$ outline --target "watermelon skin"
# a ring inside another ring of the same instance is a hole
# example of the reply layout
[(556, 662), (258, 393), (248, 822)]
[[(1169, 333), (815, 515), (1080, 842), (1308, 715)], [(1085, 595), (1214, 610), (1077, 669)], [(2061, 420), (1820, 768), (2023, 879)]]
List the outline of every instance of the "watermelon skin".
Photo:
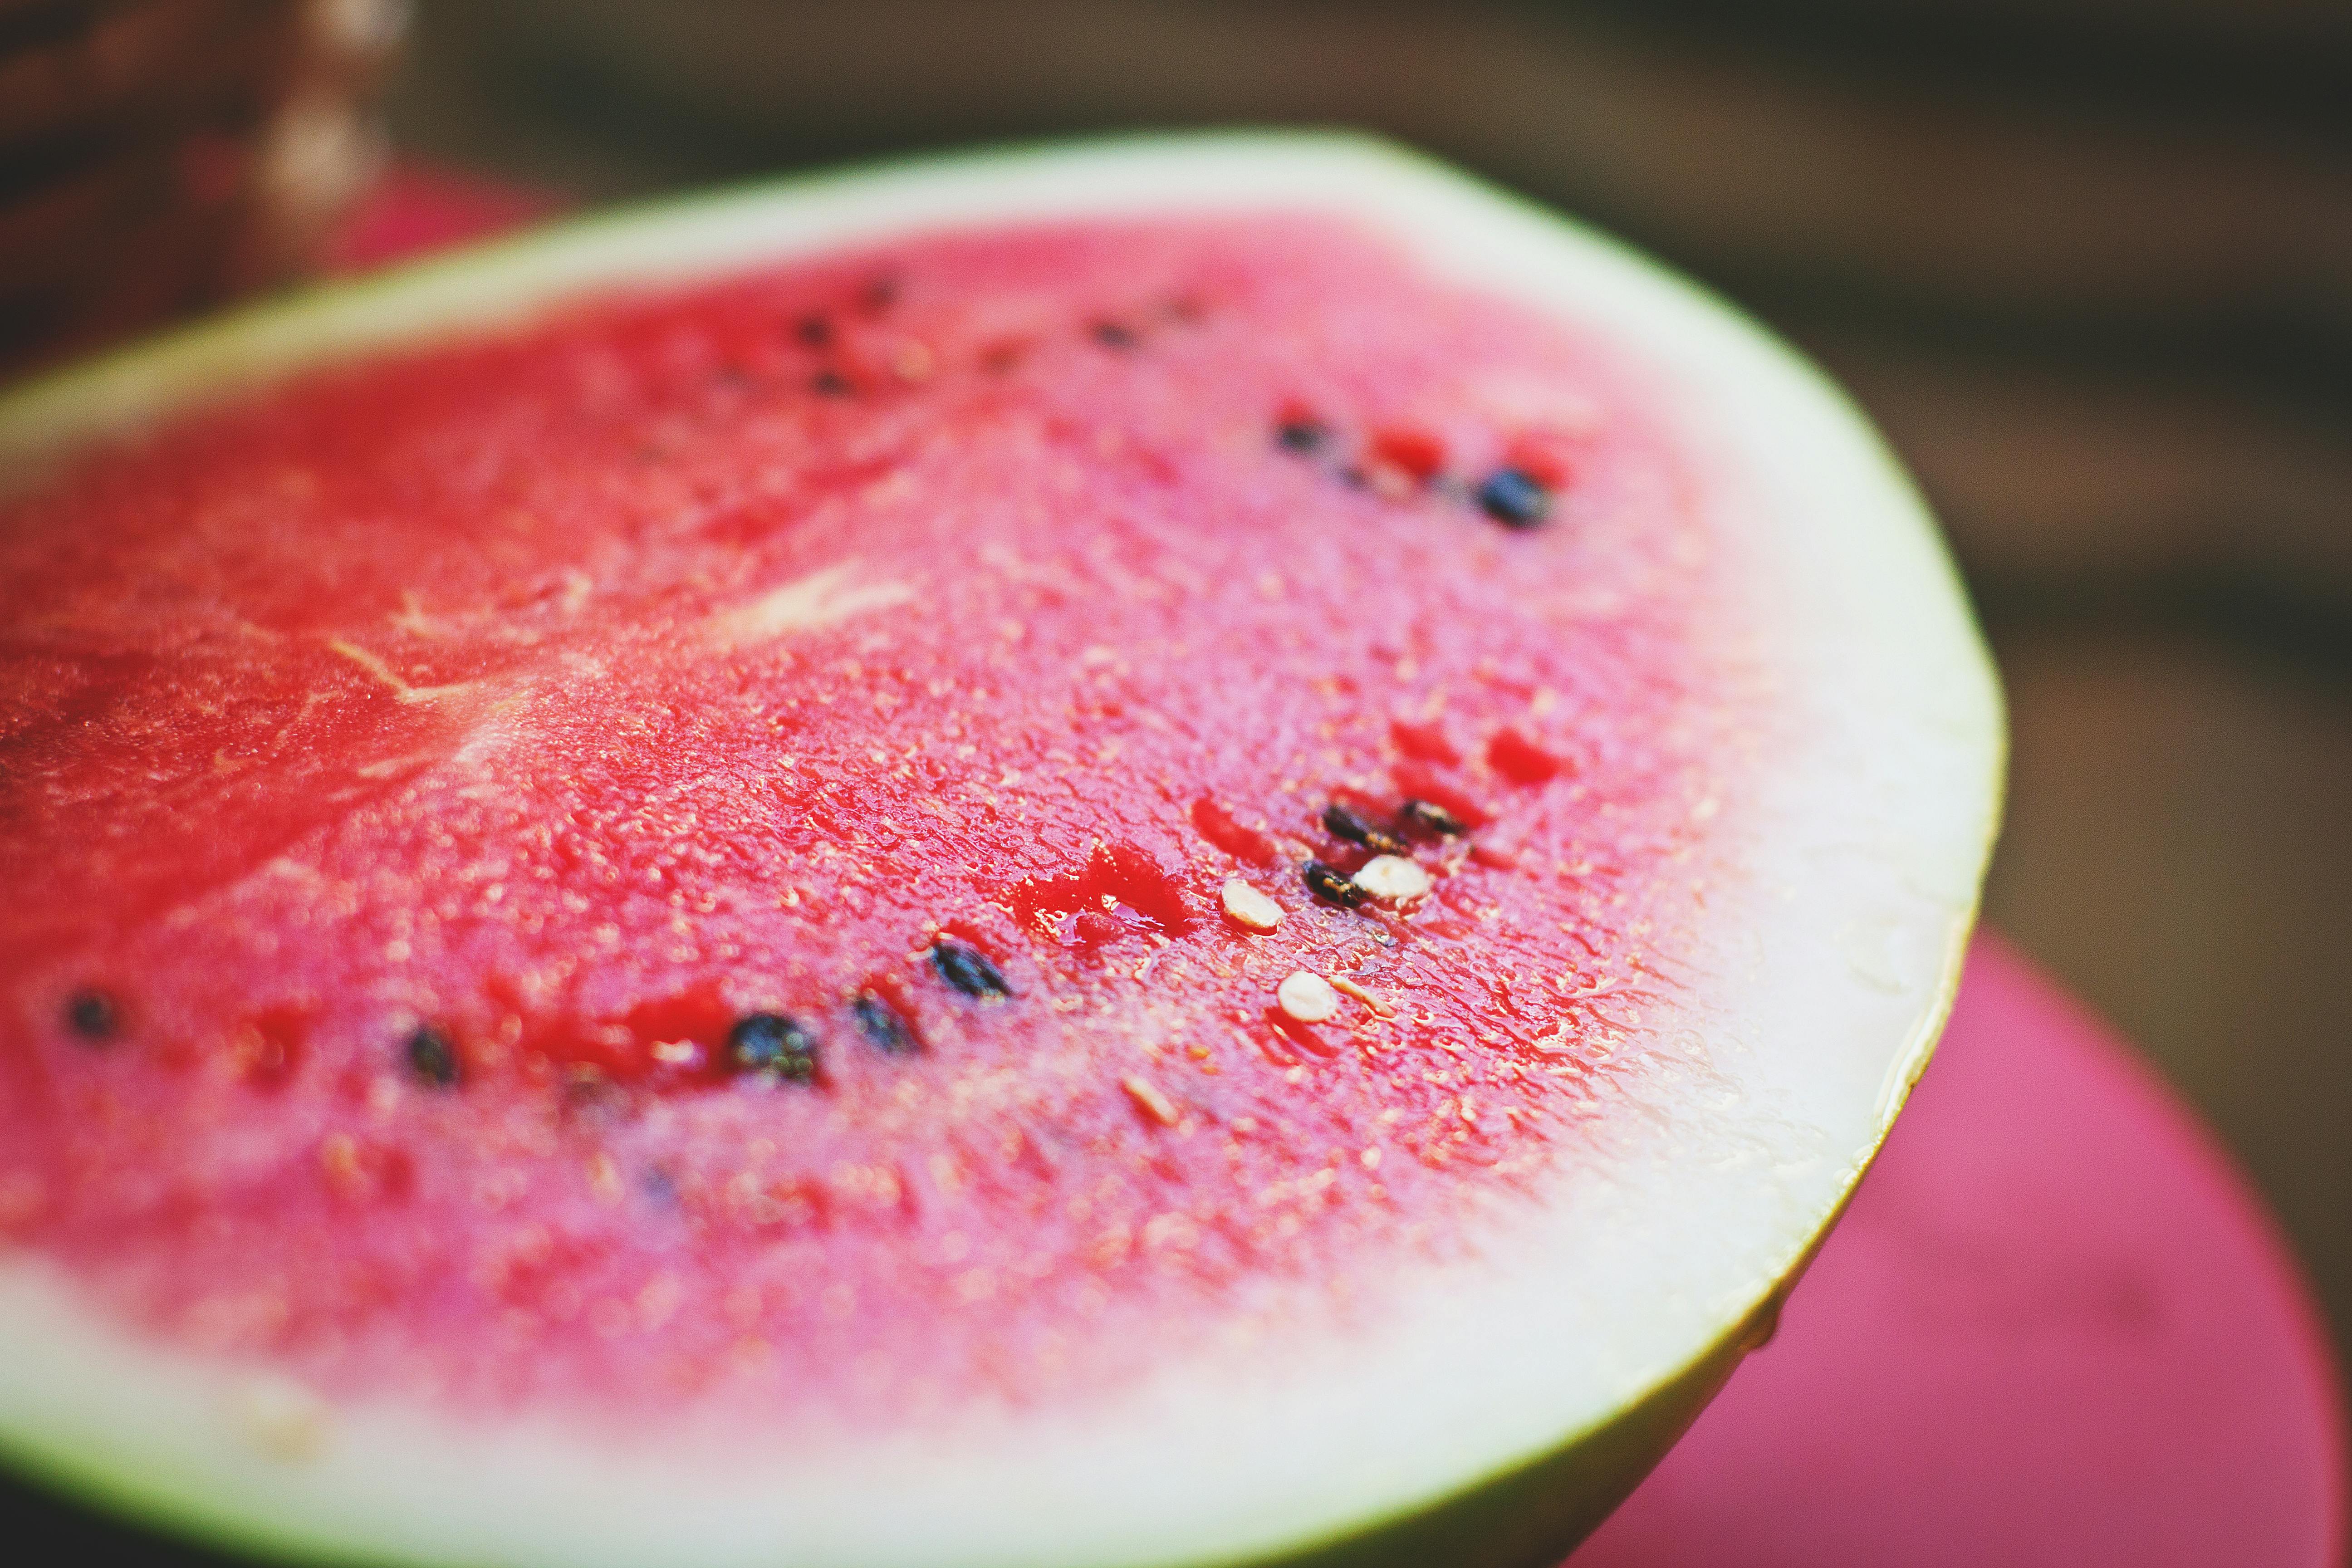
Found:
[[(333, 1415), (339, 1448), (364, 1452), (368, 1412), (429, 1390), (425, 1404), (466, 1428), (565, 1413), (629, 1456), (625, 1427), (672, 1426), (687, 1447), (767, 1445), (793, 1462), (908, 1431), (1023, 1434), (1032, 1408), (1138, 1426), (1130, 1404), (1171, 1364), (1249, 1389), (1299, 1331), (1363, 1345), (1425, 1319), (1409, 1292), (1334, 1285), (1387, 1269), (1452, 1293), (1529, 1235), (1529, 1213), (1579, 1175), (1624, 1181), (1673, 1152), (1636, 1147), (1618, 1129), (1629, 1116), (1736, 1149), (1744, 1130), (1673, 1104), (1667, 1085), (1711, 1065), (1656, 1026), (1485, 1007), (1445, 1017), (1363, 1021), (1343, 1049), (1444, 1072), (1448, 1024), (1494, 1048), (1475, 1092), (1502, 1101), (1508, 1131), (1459, 1162), (1453, 1136), (1472, 1120), (1456, 1092), (1328, 1072), (1325, 1041), (1273, 1016), (1270, 983), (1294, 963), (1457, 1004), (1443, 976), (1654, 977), (1638, 1000), (1687, 1026), (1736, 1010), (1671, 970), (1721, 964), (1688, 883), (1663, 890), (1694, 864), (1718, 905), (1766, 882), (1813, 715), (1775, 693), (1800, 662), (1748, 584), (1773, 556), (1723, 517), (1755, 499), (1727, 484), (1717, 452), (1658, 411), (1648, 367), (1601, 335), (1388, 275), (1378, 253), (1323, 219), (1049, 223), (1009, 239), (896, 236), (820, 261), (700, 285), (687, 304), (595, 303), (390, 366), (331, 373), (168, 432), (127, 459), (39, 477), (5, 537), (30, 603), (75, 583), (85, 601), (54, 621), (83, 637), (79, 681), (37, 646), (11, 669), (27, 710), (68, 714), (100, 689), (137, 722), (236, 780), (244, 736), (324, 724), (249, 790), (208, 781), (178, 791), (201, 835), (135, 820), (105, 788), (49, 789), (6, 847), (18, 875), (64, 893), (5, 932), (22, 1026), (12, 1146), (96, 1178), (57, 1184), (89, 1200), (80, 1211), (19, 1216), (16, 1246), (69, 1270), (144, 1338), (286, 1378), (297, 1409)], [(1789, 1194), (1738, 1199), (1687, 1182), (1696, 1205), (1742, 1216), (1729, 1311), (1648, 1362), (1646, 1400), (1620, 1389), (1512, 1415), (1501, 1464), (1464, 1446), (1372, 1498), (1312, 1500), (1326, 1521), (1226, 1523), (1173, 1549), (1062, 1531), (1072, 1561), (1539, 1561), (1622, 1494), (1729, 1368), (1758, 1303), (1784, 1284), (1828, 1215)], [(1127, 753), (1077, 771), (1069, 808), (959, 843), (954, 879), (888, 889), (847, 921), (806, 913), (817, 890), (759, 868), (698, 881), (668, 867), (674, 893), (705, 900), (761, 888), (780, 901), (708, 947), (646, 951), (666, 937), (670, 906), (619, 901), (583, 852), (546, 826), (609, 806), (590, 851), (630, 837), (713, 851), (763, 845), (770, 866), (821, 861), (815, 821), (838, 840), (986, 789), (1022, 744), (1103, 738)], [(974, 630), (1011, 620), (1007, 591), (1041, 592), (1033, 555), (1092, 574), (1023, 608), (1015, 684), (1047, 702), (983, 707), (985, 767), (909, 781), (877, 806), (854, 725), (777, 740), (773, 722), (815, 671), (898, 659), (895, 686), (961, 677), (929, 710), (901, 695), (893, 732), (970, 747)], [(1845, 1154), (1809, 1155), (1833, 1206), (1898, 1100), (1948, 995), (1948, 958), (1970, 909), (1990, 792), (1929, 757), (1930, 783), (1979, 801), (1939, 875), (1929, 941), (1885, 984), (1885, 946), (1822, 932), (1891, 1021), (1874, 1023), (1864, 1109)], [(226, 1508), (121, 1457), (95, 1463), (241, 1539), (291, 1522), (290, 1550), (322, 1546), (391, 1559), (555, 1560), (562, 1532), (504, 1541), (464, 1518), (405, 1541), (382, 1511), (402, 1483), (357, 1500), (310, 1455)], [(1333, 843), (1312, 807), (1327, 797), (1386, 822), (1408, 790), (1453, 804), (1478, 860), (1424, 843), (1414, 852), (1443, 875), (1417, 911), (1348, 911), (1316, 903), (1292, 879), (1310, 853), (1344, 869), (1364, 847)], [(625, 1333), (533, 1331), (526, 1356), (486, 1332), (482, 1300), (443, 1289), (555, 1219), (563, 1244), (498, 1307), (564, 1318), (562, 1300), (626, 1296)], [(1316, 1116), (1362, 1159), (1320, 1165), (1340, 1196), (1267, 1240), (1227, 1218), (1307, 1161), (1281, 1123), (1309, 1072)], [(719, 1068), (728, 1029), (750, 1011), (791, 1009), (825, 1032), (817, 1089), (740, 1082)], [(1574, 459), (1562, 517), (1523, 535), (1481, 510), (1475, 485), (1428, 486), (1433, 446), (1474, 479)], [(566, 481), (621, 497), (606, 535), (518, 529), (473, 555), (428, 551), (515, 506), (499, 486), (546, 480), (537, 510), (566, 515)], [(1076, 449), (1078, 525), (944, 516), (922, 488), (1014, 496), (1040, 462)], [(137, 974), (123, 1040), (152, 1042), (165, 1068), (138, 1104), (119, 1052), (58, 1037), (92, 974)], [(1016, 1237), (1050, 1257), (976, 1330), (955, 1321), (969, 1250), (950, 1258), (947, 1237)], [(877, 1315), (829, 1314), (822, 1300), (711, 1311), (722, 1280), (762, 1264), (866, 1289), (889, 1304)], [(328, 447), (283, 524), (229, 518), (208, 538), (155, 495), (231, 500), (289, 471), (285, 452)], [(747, 428), (777, 441), (791, 494), (750, 500), (694, 468), (695, 443), (739, 453)], [(1068, 1184), (1033, 1131), (1130, 1181), (1132, 1208), (1035, 1224)], [(518, 409), (542, 423), (482, 447), (530, 452), (461, 505), (431, 484), (464, 468), (465, 441)], [(1191, 716), (1183, 693), (1214, 689), (1257, 721), (1230, 738), (1183, 734), (1154, 750), (1131, 713)], [(708, 1559), (914, 1560), (751, 1529), (712, 1532)], [(420, 961), (418, 932), (397, 922), (439, 879), (499, 896)], [(891, 1119), (910, 1085), (966, 1108), (1008, 1073), (1067, 1080), (1051, 1101)], [(1237, 933), (1216, 914), (1217, 888), (1251, 876), (1292, 906), (1285, 932)], [(966, 1163), (994, 1183), (981, 1200), (919, 1185), (925, 1150), (1029, 1136)], [(678, 1173), (679, 1150), (740, 1150), (788, 1129), (793, 1151), (727, 1198), (742, 1169)], [(684, 1208), (704, 1272), (645, 1307), (674, 1237), (646, 1240), (647, 1215)], [(601, 405), (547, 415), (550, 360), (620, 365)], [(104, 784), (68, 719), (17, 742), (48, 775)], [(1160, 1215), (1186, 1225), (1180, 1268), (1132, 1271), (1083, 1307)], [(278, 1315), (222, 1324), (216, 1281), (278, 1265)], [(1172, 1005), (1147, 989), (1172, 953), (1247, 954)], [(104, 409), (105, 373), (0, 417), (26, 444), (69, 405)], [(1213, 531), (1130, 515), (1158, 489), (1240, 507)], [(1429, 711), (1382, 690), (1408, 658), (1478, 693)], [(1013, 996), (967, 995), (932, 953), (969, 948), (1000, 965)], [(314, 346), (403, 314), (399, 289), (293, 335)], [(145, 686), (89, 666), (201, 626)], [(110, 1174), (142, 1143), (184, 1154), (163, 1197)], [(353, 893), (322, 932), (300, 878), (249, 874), (289, 858)], [(1272, 1147), (1192, 1160), (1200, 1128), (1272, 1123)], [(1302, 606), (1237, 566), (1236, 548), (1277, 559), (1320, 590)], [(1360, 323), (1411, 312), (1440, 324), (1428, 340), (1334, 363), (1381, 342)], [(1085, 1310), (1089, 1334), (1047, 1382), (1024, 1352)], [(1954, 752), (1998, 759), (1962, 669)], [(414, 1031), (447, 1042), (457, 1092), (417, 1082)], [(1197, 668), (1171, 651), (1187, 635), (1275, 655)], [(1444, 1142), (1377, 1142), (1381, 1115), (1448, 1122)], [(591, 923), (615, 914), (587, 983), (563, 969)], [(1277, 1343), (1255, 1355), (1218, 1349), (1212, 1330), (1255, 1322)], [(1177, 1042), (1216, 1029), (1209, 1081), (1183, 1078)], [(1464, 647), (1412, 626), (1432, 603), (1478, 629)], [(308, 1258), (356, 1256), (367, 1288), (302, 1275)], [(881, 1049), (858, 1011), (877, 1004), (920, 1042)], [(1533, 416), (1473, 384), (1535, 383), (1554, 400)], [(646, 829), (635, 803), (689, 798), (698, 820)], [(989, 359), (1009, 338), (1055, 373), (1034, 382)], [(838, 340), (818, 348), (781, 331), (819, 304)], [(1514, 943), (1471, 944), (1448, 919), (1506, 920)], [(478, 1211), (483, 1180), (528, 1173), (521, 1199)], [(1152, 585), (1188, 580), (1195, 600), (1155, 624)], [(1383, 933), (1436, 956), (1370, 968)], [(409, 284), (407, 309), (497, 264)], [(128, 496), (122, 522), (80, 525), (110, 485)], [(827, 505), (864, 504), (846, 561)], [(846, 804), (782, 759), (832, 763)], [(1298, 452), (1284, 434), (1311, 421), (1339, 453)], [(483, 878), (485, 845), (543, 841)], [(954, 636), (876, 626), (947, 604), (934, 623)], [(826, 239), (821, 196), (788, 249)], [(174, 351), (150, 358), (137, 384), (168, 385)], [(87, 1153), (87, 1128), (113, 1121), (117, 1152)], [(1539, 1069), (1569, 1064), (1580, 1089), (1561, 1097)], [(1076, 1001), (1085, 1029), (1059, 1028), (1051, 1004)], [(1103, 638), (1140, 626), (1161, 640), (1138, 648)], [(71, 862), (56, 845), (122, 845)]]

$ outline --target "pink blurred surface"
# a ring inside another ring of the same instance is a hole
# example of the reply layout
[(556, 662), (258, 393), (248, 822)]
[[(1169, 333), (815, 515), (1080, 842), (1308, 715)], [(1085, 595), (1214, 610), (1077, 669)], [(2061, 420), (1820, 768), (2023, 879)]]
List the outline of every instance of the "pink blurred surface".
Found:
[(1570, 1568), (1664, 1568), (1665, 1564), (1786, 1568), (1944, 1564), (2013, 1568), (2336, 1568), (2345, 1553), (2345, 1429), (2334, 1369), (2308, 1291), (2268, 1215), (2206, 1131), (2131, 1054), (1996, 936), (1978, 942), (1956, 1013), (1937, 1056), (1853, 1205), (1787, 1306), (1777, 1339), (1749, 1361), (1657, 1471), (1570, 1563)]
[[(2346, 1553), (2346, 1436), (2336, 1375), (2308, 1292), (2271, 1218), (2202, 1125), (2120, 1044), (1997, 937), (1979, 939), (1945, 1042), (1875, 1168), (1785, 1311), (1780, 1331), (1568, 1568), (2339, 1568)], [(555, 214), (564, 204), (545, 195), (413, 165), (395, 170), (341, 239), (334, 266), (360, 269)]]

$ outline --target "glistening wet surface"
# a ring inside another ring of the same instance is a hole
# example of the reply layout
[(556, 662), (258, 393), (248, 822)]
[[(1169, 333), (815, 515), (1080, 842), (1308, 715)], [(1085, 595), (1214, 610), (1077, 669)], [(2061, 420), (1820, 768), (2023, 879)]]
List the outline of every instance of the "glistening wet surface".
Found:
[(0, 511), (1, 877), (46, 894), (0, 910), (0, 1235), (68, 1264), (117, 1310), (185, 1345), (275, 1358), (318, 1385), (493, 1403), (538, 1394), (624, 1405), (778, 1390), (872, 1412), (1121, 1381), (1299, 1281), (1376, 1312), (1385, 1259), (1476, 1247), (1482, 1215), (1576, 1162), (1583, 1128), (1693, 1080), (1657, 1037), (1717, 840), (1742, 824), (1722, 773), (1753, 616), (1693, 500), (1694, 479), (1629, 375), (1555, 324), (1441, 286), (1343, 227), (1255, 218), (936, 237), (665, 295), (599, 301), (503, 337), (330, 374), (104, 456)]

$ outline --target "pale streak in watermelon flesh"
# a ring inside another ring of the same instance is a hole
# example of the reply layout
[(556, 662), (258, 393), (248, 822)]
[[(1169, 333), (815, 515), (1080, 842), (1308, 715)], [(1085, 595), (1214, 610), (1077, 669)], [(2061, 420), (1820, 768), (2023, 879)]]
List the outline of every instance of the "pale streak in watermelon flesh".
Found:
[[(1296, 814), (1261, 810), (1276, 859), (1253, 866), (1198, 842), (1182, 799), (1138, 798), (1196, 847), (1160, 861), (1198, 924), (1143, 947), (1098, 984), (1056, 927), (1009, 928), (952, 895), (940, 915), (998, 951), (1014, 998), (892, 993), (932, 1037), (900, 1068), (827, 1016), (828, 1085), (753, 1089), (885, 1106), (898, 1083), (958, 1083), (958, 1045), (1064, 995), (1131, 1002), (1049, 1058), (1121, 1150), (1225, 1138), (1265, 1103), (1370, 1110), (1373, 1071), (1445, 1069), (1400, 963), (1382, 969), (1368, 932), (1476, 913), (1475, 878), (1557, 888), (1561, 930), (1583, 920), (1617, 972), (1527, 975), (1546, 999), (1454, 1040), (1534, 1075), (1557, 1059), (1597, 1086), (1589, 1100), (1501, 1090), (1494, 1169), (1465, 1169), (1428, 1142), (1348, 1142), (1349, 1216), (1235, 1247), (1230, 1278), (1122, 1285), (1107, 1267), (1098, 1319), (1043, 1290), (1023, 1321), (1071, 1344), (1059, 1383), (1025, 1363), (975, 1376), (992, 1307), (920, 1293), (836, 1333), (887, 1356), (705, 1376), (677, 1391), (627, 1356), (549, 1349), (555, 1377), (481, 1378), (499, 1324), (467, 1304), (387, 1331), (373, 1360), (231, 1325), (208, 1342), (169, 1249), (42, 1231), (28, 1173), (1, 1163), (0, 1446), (69, 1487), (257, 1551), (414, 1563), (776, 1564), (800, 1568), (1067, 1568), (1289, 1562), (1528, 1564), (1558, 1552), (1628, 1487), (1728, 1369), (1844, 1200), (1925, 1062), (1949, 999), (1997, 813), (1999, 696), (1930, 522), (1863, 421), (1801, 361), (1714, 302), (1603, 241), (1405, 155), (1339, 139), (1215, 137), (997, 155), (807, 183), (592, 222), (242, 317), (49, 380), (0, 401), (0, 491), (31, 507), (80, 452), (362, 355), (553, 321), (569, 301), (836, 260), (909, 258), (908, 319), (920, 319), (923, 258), (1028, 232), (1146, 237), (1141, 256), (1217, 254), (1220, 234), (1391, 247), (1422, 272), (1440, 326), (1549, 317), (1564, 347), (1528, 349), (1526, 384), (1435, 410), (1296, 377), (1311, 410), (1276, 406), (1268, 379), (1228, 414), (1265, 475), (1260, 506), (1339, 487), (1296, 512), (1360, 520), (1347, 547), (1285, 535), (1246, 589), (1271, 604), (1339, 582), (1370, 638), (1445, 585), (1448, 550), (1494, 576), (1540, 562), (1524, 592), (1565, 639), (1660, 581), (1689, 599), (1651, 617), (1643, 678), (1710, 683), (1649, 737), (1636, 699), (1514, 687), (1516, 667), (1441, 715), (1471, 751), (1507, 717), (1559, 749), (1562, 778), (1504, 752), (1447, 771), (1491, 819), (1414, 852), (1442, 874), (1427, 910), (1339, 912), (1300, 890), (1298, 859), (1337, 853), (1312, 818), (1331, 789), (1395, 795), (1395, 741), (1336, 742), (1334, 772), (1289, 767)], [(406, 716), (383, 730), (414, 744), (369, 763), (387, 789), (497, 788), (554, 692), (615, 679), (607, 645), (444, 675), (415, 654), (436, 605), (393, 598), (310, 650)], [(860, 635), (954, 614), (954, 531), (895, 553), (843, 527), (755, 581), (674, 584), (675, 633), (712, 662), (856, 658)], [(1645, 833), (1635, 931), (1579, 909), (1565, 835), (1580, 777), (1613, 776), (1578, 740), (1629, 740), (1664, 795), (1624, 804)], [(1213, 1045), (1213, 1079), (1153, 1009), (1193, 956), (1219, 997), (1256, 996), (1301, 966), (1346, 980), (1356, 1032), (1302, 1041), (1244, 1012)], [(131, 1009), (123, 1039), (98, 1050), (58, 1039), (64, 959), (13, 960), (5, 1052), (83, 1082), (138, 1071), (139, 974), (111, 975)], [(1469, 497), (1518, 421), (1591, 441), (1542, 530), (1504, 531)], [(1113, 378), (1218, 327), (1214, 293), (1045, 353)], [(1238, 869), (1289, 911), (1278, 931), (1251, 934), (1221, 921), (1218, 889)], [(810, 1292), (896, 1278), (846, 1241), (814, 1245)], [(903, 391), (959, 373), (927, 343), (859, 368)], [(1399, 424), (1439, 430), (1463, 483), (1426, 489)], [(325, 1131), (323, 1181), (382, 1181), (366, 1147)], [(548, 616), (593, 606), (601, 584), (584, 563), (544, 584)], [(1333, 452), (1280, 452), (1273, 426), (1304, 413), (1330, 423)], [(1638, 1015), (1604, 1029), (1591, 1003), (1614, 984), (1640, 993)], [(922, 928), (870, 962), (920, 982)], [(1097, 622), (1114, 669), (1118, 619), (1089, 604), (1061, 632)], [(921, 1366), (932, 1342), (941, 1377), (911, 1392), (889, 1359)], [(1647, 507), (1609, 490), (1611, 473), (1647, 475)], [(1039, 1276), (1079, 1289), (1087, 1267), (1073, 1254)], [(1353, 700), (1385, 726), (1398, 694), (1370, 689)], [(1479, 1108), (1447, 1092), (1433, 1103), (1475, 1131)], [(422, 1344), (425, 1326), (458, 1335), (465, 1355)], [(300, 875), (299, 836), (265, 875)], [(726, 982), (739, 1010), (766, 983)], [(667, 1343), (649, 1308), (629, 1328)], [(139, 940), (168, 943), (168, 908)]]

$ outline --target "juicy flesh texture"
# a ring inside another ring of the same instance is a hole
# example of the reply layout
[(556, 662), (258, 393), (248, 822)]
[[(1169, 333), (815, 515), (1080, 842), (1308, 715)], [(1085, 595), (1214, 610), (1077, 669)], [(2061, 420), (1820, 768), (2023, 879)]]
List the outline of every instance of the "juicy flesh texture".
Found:
[[(173, 1343), (284, 1364), (324, 1389), (629, 1411), (742, 1397), (860, 1413), (1106, 1388), (1300, 1289), (1369, 1312), (1393, 1260), (1476, 1247), (1482, 1216), (1572, 1166), (1598, 1122), (1694, 1069), (1664, 1037), (1742, 747), (1741, 605), (1673, 439), (1605, 353), (1512, 305), (1453, 290), (1337, 222), (1257, 216), (931, 236), (684, 289), (583, 303), (504, 335), (326, 373), (80, 462), (0, 510), (0, 1239), (62, 1263), (121, 1317)], [(1436, 802), (1470, 830), (1403, 832), (1434, 891), (1412, 905), (1338, 908), (1305, 886), (1310, 858), (1346, 877), (1371, 854), (1325, 826), (1333, 801), (1392, 833), (1406, 798)], [(727, 1031), (750, 1012), (790, 1014), (817, 1045), (813, 1083), (730, 1071)], [(1297, 969), (1345, 981), (1338, 1016), (1307, 1026), (1278, 1010), (1276, 986)], [(1504, 527), (1477, 491), (1509, 466), (1550, 500), (1539, 527)], [(968, 996), (928, 954), (946, 940), (992, 961), (1013, 994)], [(1238, 875), (1286, 911), (1270, 933), (1223, 914), (1220, 889)]]

